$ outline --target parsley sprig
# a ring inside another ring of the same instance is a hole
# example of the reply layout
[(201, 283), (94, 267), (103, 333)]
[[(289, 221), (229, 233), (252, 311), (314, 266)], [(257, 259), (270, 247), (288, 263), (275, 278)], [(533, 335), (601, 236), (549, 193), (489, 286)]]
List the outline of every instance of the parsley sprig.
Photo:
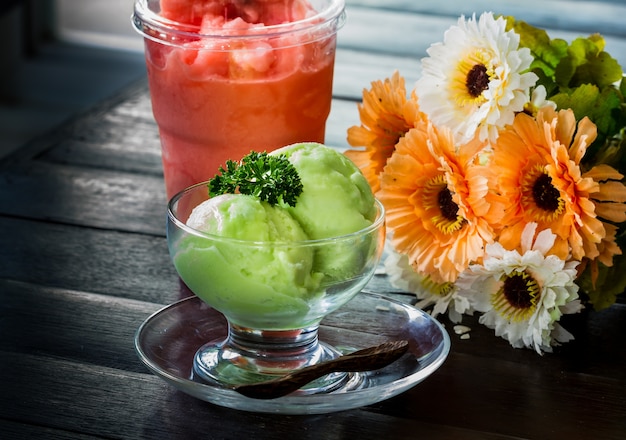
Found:
[(285, 155), (270, 155), (266, 152), (260, 153), (252, 151), (239, 162), (228, 160), (225, 168), (220, 166), (220, 173), (209, 181), (209, 195), (213, 197), (221, 194), (238, 193), (255, 196), (271, 205), (275, 205), (281, 201), (291, 206), (295, 206), (297, 197), (301, 194), (303, 187), (296, 169), (289, 161)]

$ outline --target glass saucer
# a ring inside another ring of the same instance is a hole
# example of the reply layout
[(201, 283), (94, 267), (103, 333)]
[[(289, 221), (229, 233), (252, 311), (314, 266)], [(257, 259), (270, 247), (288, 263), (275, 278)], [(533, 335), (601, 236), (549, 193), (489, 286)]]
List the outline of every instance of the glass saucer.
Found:
[(192, 364), (196, 350), (208, 341), (225, 337), (227, 333), (227, 322), (223, 315), (193, 296), (174, 303), (153, 314), (138, 329), (135, 338), (135, 346), (140, 358), (151, 371), (179, 390), (202, 400), (221, 406), (248, 411), (285, 414), (321, 414), (351, 409), (372, 404), (392, 397), (409, 389), (425, 379), (440, 367), (449, 353), (450, 339), (440, 323), (424, 312), (406, 304), (375, 294), (361, 292), (351, 301), (323, 319), (319, 332), (320, 341), (331, 345), (345, 353), (387, 341), (405, 339), (410, 343), (409, 353), (385, 368), (367, 373), (367, 385), (360, 389), (319, 394), (294, 393), (277, 399), (261, 400), (246, 397), (226, 387), (197, 382), (192, 379)]

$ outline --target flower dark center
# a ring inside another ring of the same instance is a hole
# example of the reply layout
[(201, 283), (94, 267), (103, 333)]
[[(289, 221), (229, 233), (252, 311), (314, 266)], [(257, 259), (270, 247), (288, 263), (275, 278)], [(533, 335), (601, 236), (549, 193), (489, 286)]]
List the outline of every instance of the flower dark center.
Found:
[(505, 276), (500, 290), (495, 294), (492, 302), (494, 309), (507, 319), (514, 321), (520, 321), (527, 320), (534, 312), (539, 299), (541, 290), (539, 284), (534, 277), (525, 271), (514, 271), (510, 275)]
[(560, 203), (560, 193), (552, 184), (552, 180), (550, 176), (544, 173), (542, 173), (536, 180), (532, 188), (533, 197), (537, 206), (542, 209), (552, 212), (558, 210)]
[(552, 183), (552, 178), (545, 172), (545, 168), (542, 164), (537, 164), (524, 172), (521, 184), (521, 205), (528, 214), (534, 221), (543, 222), (552, 222), (557, 220), (564, 211), (565, 207), (565, 200), (561, 197), (560, 192)]
[(445, 234), (451, 234), (461, 229), (465, 225), (466, 221), (459, 213), (459, 206), (453, 201), (452, 194), (448, 188), (446, 181), (445, 175), (437, 175), (428, 181), (423, 190), (421, 195), (422, 199), (422, 206), (429, 212), (431, 220), (438, 230)]
[(505, 279), (503, 287), (503, 293), (510, 305), (519, 309), (525, 309), (531, 306), (531, 297), (528, 291), (526, 280), (522, 273), (518, 273)]
[(481, 95), (483, 91), (487, 89), (489, 84), (489, 76), (487, 72), (487, 67), (482, 64), (475, 64), (470, 70), (467, 75), (466, 80), (466, 85), (468, 93), (474, 98), (475, 98)]
[(447, 187), (444, 187), (439, 193), (437, 197), (438, 199), (438, 204), (442, 215), (446, 220), (453, 221), (457, 219), (458, 209), (458, 205), (453, 201), (451, 193)]

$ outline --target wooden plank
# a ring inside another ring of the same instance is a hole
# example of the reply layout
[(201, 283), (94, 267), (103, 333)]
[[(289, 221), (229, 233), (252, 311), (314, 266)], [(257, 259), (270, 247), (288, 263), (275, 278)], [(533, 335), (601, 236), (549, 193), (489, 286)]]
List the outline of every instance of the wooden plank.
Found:
[(54, 222), (130, 231), (162, 236), (165, 231), (166, 201), (162, 177), (55, 164), (39, 161), (29, 164), (13, 165), (0, 174), (0, 212), (9, 215), (38, 219), (44, 219)]
[(566, 329), (572, 333), (575, 339), (561, 346), (554, 347), (554, 353), (540, 356), (531, 349), (513, 349), (507, 341), (495, 336), (494, 330), (489, 329), (478, 322), (478, 316), (464, 316), (462, 324), (470, 328), (469, 339), (463, 340), (454, 331), (455, 324), (445, 317), (440, 317), (450, 336), (453, 352), (479, 356), (484, 359), (491, 359), (495, 365), (503, 360), (517, 364), (530, 365), (538, 372), (549, 374), (556, 371), (569, 374), (582, 374), (610, 378), (626, 384), (626, 371), (623, 366), (626, 365), (626, 339), (622, 337), (626, 331), (626, 304), (616, 304), (611, 307), (599, 312), (588, 310), (581, 314), (563, 317), (560, 322)]
[(495, 14), (510, 15), (540, 27), (592, 33), (599, 32), (609, 35), (626, 36), (626, 28), (623, 24), (623, 18), (626, 14), (626, 6), (622, 0), (603, 1), (575, 0), (528, 0), (521, 2), (514, 0), (501, 0), (497, 2), (490, 0), (449, 0), (432, 3), (417, 2), (409, 0), (386, 0), (383, 5), (379, 0), (346, 0), (347, 11), (361, 7), (396, 11), (400, 11), (406, 14), (413, 13), (435, 16), (444, 16), (456, 18), (462, 15), (470, 16), (474, 13), (479, 14), (484, 11), (491, 11)]
[(337, 148), (342, 152), (351, 147), (347, 141), (347, 132), (348, 128), (354, 125), (360, 125), (359, 113), (358, 112), (357, 103), (353, 101), (337, 100), (333, 100), (331, 109), (331, 113), (327, 122), (325, 144)]
[[(354, 5), (347, 8), (348, 20), (345, 26), (338, 34), (338, 41), (341, 47), (372, 52), (416, 57), (418, 59), (426, 55), (426, 49), (433, 43), (443, 41), (444, 33), (450, 26), (455, 24), (461, 14), (457, 10), (449, 16), (432, 15), (427, 12), (417, 13), (385, 9), (375, 10)], [(626, 31), (620, 18), (626, 10), (626, 6), (615, 6), (615, 10), (609, 10), (613, 14), (622, 13), (611, 18), (613, 25), (621, 30), (616, 34), (610, 33), (611, 25), (602, 21), (598, 23), (585, 18), (589, 32), (580, 27), (571, 29), (559, 27), (562, 20), (554, 16), (541, 20), (532, 20), (533, 23), (545, 28), (552, 38), (561, 38), (570, 41), (580, 36), (598, 32), (603, 34), (606, 40), (606, 50), (620, 62), (622, 66), (626, 66)], [(519, 19), (527, 16), (523, 14), (517, 14)], [(527, 8), (525, 3), (520, 8)], [(550, 3), (537, 0), (543, 4)]]
[[(184, 437), (193, 433), (208, 432), (216, 438), (282, 438), (297, 429), (307, 438), (327, 438), (329, 432), (350, 433), (351, 438), (415, 438), (416, 432), (431, 438), (543, 438), (548, 431), (553, 438), (589, 438), (618, 439), (624, 428), (623, 388), (614, 381), (589, 380), (582, 375), (536, 374), (532, 366), (513, 363), (487, 364), (476, 356), (455, 355), (429, 379), (397, 397), (362, 409), (321, 416), (284, 416), (238, 412), (205, 403), (173, 390), (154, 376), (47, 357), (3, 352), (1, 370), (7, 385), (0, 396), (0, 416), (11, 420), (107, 437), (142, 438), (165, 438), (174, 434)], [(587, 401), (603, 400), (603, 407), (580, 406), (582, 397)], [(579, 424), (571, 421), (580, 419), (597, 421), (593, 424)], [(494, 413), (494, 405), (504, 410)], [(519, 423), (530, 419), (534, 423)], [(28, 399), (18, 398), (27, 394)]]
[(363, 88), (369, 88), (371, 82), (389, 77), (397, 70), (405, 77), (408, 90), (412, 89), (415, 82), (421, 74), (421, 66), (419, 57), (408, 55), (393, 55), (378, 53), (374, 54), (357, 49), (344, 48), (337, 51), (335, 70), (333, 94), (337, 99), (361, 101)]
[(147, 122), (142, 119), (128, 118), (116, 114), (115, 109), (103, 115), (98, 113), (89, 115), (77, 123), (69, 127), (71, 132), (45, 152), (38, 159), (56, 163), (117, 170), (162, 177), (161, 153), (157, 125), (154, 121)]
[(626, 384), (622, 381), (563, 371), (555, 368), (542, 368), (543, 358), (537, 357), (533, 362), (525, 363), (507, 360), (505, 352), (498, 361), (487, 361), (478, 354), (459, 354), (454, 352), (437, 372), (426, 381), (398, 397), (391, 408), (380, 410), (401, 417), (411, 417), (436, 423), (453, 423), (458, 427), (473, 430), (487, 430), (520, 438), (589, 439), (621, 439), (626, 429)]
[(0, 217), (0, 229), (11, 232), (0, 235), (0, 277), (37, 284), (165, 304), (189, 295), (179, 281), (169, 257), (165, 237), (129, 233), (121, 231), (105, 230)]
[(137, 357), (134, 347), (134, 335), (136, 330), (145, 319), (164, 305), (120, 298), (112, 296), (48, 287), (22, 282), (2, 279), (0, 283), (0, 296), (3, 306), (4, 316), (0, 323), (0, 350), (25, 353), (31, 353), (124, 370), (145, 373), (146, 369)]
[(30, 439), (63, 440), (69, 439), (78, 440), (91, 440), (102, 439), (102, 437), (94, 435), (94, 436), (80, 433), (38, 426), (26, 423), (20, 423), (4, 420), (0, 420), (0, 438), (7, 439)]
[[(63, 358), (75, 362), (81, 362), (137, 372), (146, 372), (146, 368), (140, 362), (134, 351), (134, 336), (141, 323), (150, 315), (163, 307), (165, 302), (156, 303), (62, 288), (48, 287), (21, 281), (0, 279), (0, 297), (5, 314), (0, 323), (0, 350), (27, 353)], [(323, 325), (366, 332), (369, 328), (355, 311), (336, 320), (329, 320)], [(169, 303), (179, 298), (165, 299)], [(354, 301), (358, 304), (358, 296)]]
[[(1, 354), (0, 369), (7, 384), (0, 395), (0, 418), (9, 419), (13, 423), (26, 423), (58, 430), (63, 430), (108, 438), (136, 439), (141, 438), (160, 439), (183, 438), (228, 438), (281, 439), (290, 438), (296, 431), (302, 439), (320, 439), (335, 435), (341, 438), (377, 439), (381, 438), (414, 439), (417, 432), (433, 439), (455, 438), (493, 440), (511, 438), (491, 431), (475, 431), (457, 427), (454, 417), (444, 423), (433, 423), (417, 419), (413, 416), (401, 418), (372, 411), (368, 408), (319, 416), (290, 416), (239, 412), (205, 403), (172, 389), (155, 376), (124, 371), (40, 356), (5, 353)], [(388, 408), (396, 405), (391, 401), (383, 405)]]

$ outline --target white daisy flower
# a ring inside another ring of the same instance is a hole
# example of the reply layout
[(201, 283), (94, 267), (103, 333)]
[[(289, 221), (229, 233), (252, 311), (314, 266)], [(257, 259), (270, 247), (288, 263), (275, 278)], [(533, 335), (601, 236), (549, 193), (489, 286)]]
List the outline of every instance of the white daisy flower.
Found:
[(390, 250), (384, 262), (385, 270), (389, 277), (391, 285), (406, 292), (414, 293), (418, 300), (416, 307), (423, 309), (433, 306), (430, 313), (433, 317), (447, 313), (450, 320), (455, 323), (460, 322), (463, 314), (472, 314), (473, 310), (470, 298), (462, 294), (454, 283), (435, 283), (427, 277), (416, 272), (409, 263), (407, 255)]
[(536, 223), (528, 223), (522, 233), (521, 252), (505, 250), (498, 242), (487, 246), (483, 264), (471, 265), (468, 270), (460, 276), (459, 285), (466, 289), (465, 294), (475, 297), (474, 309), (485, 313), (480, 317), (479, 322), (495, 330), (495, 334), (508, 340), (512, 346), (517, 348), (526, 347), (533, 348), (539, 353), (553, 351), (551, 347), (570, 340), (574, 337), (557, 323), (563, 314), (578, 313), (582, 308), (578, 295), (578, 287), (575, 283), (577, 261), (566, 262), (554, 255), (546, 255), (557, 237), (548, 229), (538, 233), (535, 240)]
[(483, 13), (477, 22), (475, 15), (467, 21), (463, 15), (459, 20), (457, 26), (453, 26), (444, 33), (444, 42), (433, 44), (428, 50), (429, 57), (422, 59), (423, 73), (416, 85), (416, 91), (419, 97), (420, 110), (427, 114), (434, 124), (448, 126), (455, 133), (455, 141), (462, 144), (473, 138), (477, 132), (481, 141), (498, 139), (498, 129), (512, 123), (516, 112), (522, 111), (529, 100), (530, 89), (539, 78), (532, 72), (523, 73), (530, 65), (533, 59), (528, 48), (519, 48), (519, 35), (513, 31), (506, 31), (506, 20), (502, 18), (495, 19), (492, 13)]

